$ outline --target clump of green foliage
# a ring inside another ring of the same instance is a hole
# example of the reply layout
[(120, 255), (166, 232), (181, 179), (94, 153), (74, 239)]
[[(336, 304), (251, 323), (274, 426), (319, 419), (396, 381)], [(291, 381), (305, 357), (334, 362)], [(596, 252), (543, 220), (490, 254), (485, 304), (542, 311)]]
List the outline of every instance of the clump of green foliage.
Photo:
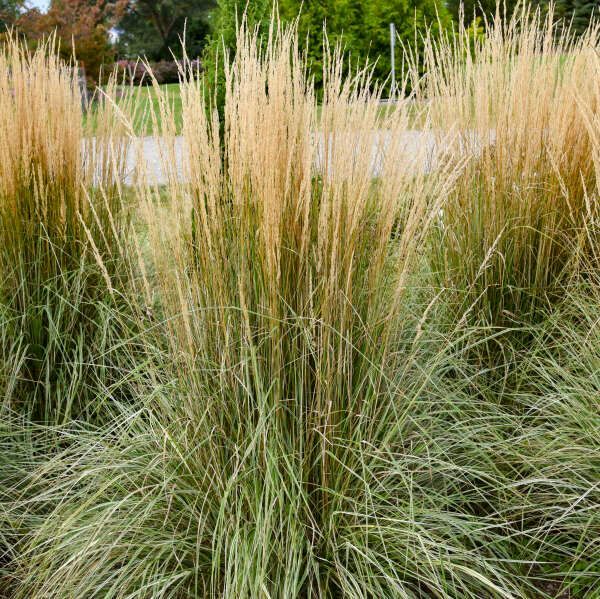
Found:
[(437, 0), (421, 0), (417, 2), (406, 0), (384, 0), (379, 2), (338, 0), (325, 2), (299, 2), (295, 0), (262, 0), (248, 3), (241, 0), (219, 0), (212, 22), (212, 40), (205, 55), (204, 61), (212, 88), (219, 97), (218, 107), (223, 107), (223, 66), (226, 51), (235, 55), (237, 34), (244, 18), (251, 29), (257, 25), (263, 36), (268, 30), (272, 15), (276, 13), (282, 21), (293, 22), (297, 20), (298, 41), (307, 58), (307, 67), (316, 84), (319, 100), (323, 89), (328, 44), (324, 43), (325, 28), (330, 46), (340, 45), (345, 51), (350, 71), (369, 61), (372, 65), (374, 83), (389, 82), (391, 67), (389, 23), (395, 21), (399, 47), (396, 59), (398, 71), (402, 68), (403, 45), (423, 48), (423, 40), (427, 32), (438, 33), (451, 25), (451, 20), (444, 3)]

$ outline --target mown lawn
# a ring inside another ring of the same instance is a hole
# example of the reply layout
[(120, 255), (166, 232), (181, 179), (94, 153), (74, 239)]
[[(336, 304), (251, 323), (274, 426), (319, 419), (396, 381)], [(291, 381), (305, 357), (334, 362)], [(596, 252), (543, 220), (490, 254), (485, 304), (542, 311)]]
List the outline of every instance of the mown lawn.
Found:
[[(136, 116), (133, 122), (135, 131), (139, 135), (152, 135), (152, 121), (151, 114), (160, 114), (160, 109), (157, 91), (151, 86), (143, 86), (135, 90), (136, 98)], [(180, 85), (178, 83), (161, 85), (160, 88), (163, 96), (168, 103), (172, 111), (174, 121), (178, 135), (181, 131), (182, 121), (182, 105)]]
[[(180, 83), (159, 85), (160, 92), (151, 86), (138, 87), (135, 91), (136, 116), (133, 120), (134, 129), (137, 135), (143, 136), (152, 134), (152, 113), (159, 115), (160, 111), (158, 96), (163, 94), (171, 109), (177, 134), (181, 134), (182, 122), (182, 104)], [(424, 120), (422, 108), (415, 101), (410, 108), (411, 129), (422, 129)], [(393, 104), (382, 103), (378, 113), (381, 121), (395, 109)], [(317, 118), (321, 121), (321, 107), (318, 107)]]

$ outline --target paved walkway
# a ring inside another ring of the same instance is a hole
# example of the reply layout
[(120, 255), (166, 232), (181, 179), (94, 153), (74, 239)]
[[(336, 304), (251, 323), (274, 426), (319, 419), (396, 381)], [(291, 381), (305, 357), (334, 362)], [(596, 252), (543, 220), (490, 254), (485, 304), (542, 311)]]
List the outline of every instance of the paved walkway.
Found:
[[(381, 173), (384, 156), (390, 152), (390, 148), (398, 154), (398, 163), (413, 169), (417, 165), (428, 173), (434, 167), (436, 143), (435, 136), (430, 132), (415, 131), (403, 131), (401, 140), (393, 140), (390, 131), (379, 131), (373, 132), (373, 147), (371, 159), (371, 167), (373, 176), (377, 176)], [(144, 137), (131, 147), (128, 157), (128, 183), (133, 183), (137, 174), (143, 171), (138, 167), (143, 164), (148, 183), (161, 185), (167, 183), (167, 174), (162, 166), (164, 162), (170, 161), (173, 155), (178, 174), (183, 178), (184, 168), (184, 145), (182, 137), (178, 137), (173, 140), (173, 148), (168, 148), (166, 140), (160, 140), (150, 137)], [(323, 153), (324, 140), (322, 135), (316, 136), (317, 150), (317, 169), (322, 168), (324, 160)]]

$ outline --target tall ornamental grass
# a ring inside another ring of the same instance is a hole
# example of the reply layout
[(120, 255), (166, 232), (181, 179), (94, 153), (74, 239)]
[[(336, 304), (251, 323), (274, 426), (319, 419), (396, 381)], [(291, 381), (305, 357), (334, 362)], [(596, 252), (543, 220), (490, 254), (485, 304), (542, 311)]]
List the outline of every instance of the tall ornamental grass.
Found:
[[(205, 112), (202, 81), (192, 78), (182, 84), (184, 153), (187, 158), (183, 174), (173, 167), (176, 161), (166, 154), (165, 166), (170, 174), (165, 205), (150, 186), (141, 190), (155, 268), (166, 311), (171, 318), (173, 347), (190, 362), (199, 390), (231, 403), (225, 417), (257, 417), (256, 410), (239, 410), (245, 396), (267, 396), (288, 406), (275, 412), (276, 419), (309, 452), (302, 467), (319, 477), (330, 469), (325, 449), (333, 431), (344, 429), (363, 408), (361, 396), (387, 391), (386, 376), (381, 367), (391, 356), (399, 327), (398, 314), (412, 266), (420, 257), (428, 229), (457, 174), (442, 165), (436, 177), (426, 177), (427, 147), (412, 155), (401, 151), (409, 117), (408, 102), (402, 103), (381, 125), (378, 90), (372, 93), (369, 70), (344, 79), (340, 54), (332, 53), (325, 77), (324, 103), (317, 108), (312, 84), (298, 49), (294, 30), (273, 26), (264, 53), (255, 33), (240, 33), (238, 53), (226, 70), (225, 135), (221, 140), (215, 113)], [(167, 102), (163, 102), (162, 126), (172, 121)], [(378, 128), (389, 130), (388, 143), (383, 143)], [(236, 420), (225, 427), (234, 432), (240, 423)], [(223, 417), (222, 405), (214, 416)]]
[(424, 61), (425, 78), (414, 84), (430, 105), (432, 122), (442, 131), (452, 127), (458, 131), (455, 153), (469, 159), (440, 216), (432, 249), (432, 264), (441, 284), (456, 291), (463, 299), (463, 309), (473, 322), (503, 326), (534, 319), (563, 296), (565, 281), (578, 269), (582, 259), (594, 252), (587, 227), (598, 217), (597, 173), (593, 162), (599, 139), (587, 128), (590, 115), (599, 112), (597, 91), (600, 26), (591, 24), (586, 34), (575, 39), (566, 28), (554, 23), (552, 12), (546, 17), (524, 8), (508, 22), (497, 18), (482, 39), (473, 39), (464, 28), (453, 35), (428, 40)]
[[(481, 523), (448, 517), (460, 485), (435, 465), (440, 477), (439, 504), (421, 492), (428, 474), (423, 445), (414, 452), (414, 475), (404, 471), (402, 453), (412, 452), (407, 422), (422, 382), (417, 375), (403, 386), (401, 349), (407, 346), (402, 316), (408, 283), (427, 239), (428, 228), (457, 174), (442, 166), (438, 177), (425, 175), (426, 149), (417, 157), (401, 152), (403, 132), (408, 128), (410, 106), (403, 102), (385, 120), (390, 142), (375, 156), (380, 123), (379, 92), (372, 93), (368, 70), (344, 79), (340, 54), (331, 52), (319, 129), (314, 91), (297, 46), (296, 32), (274, 24), (265, 45), (243, 28), (239, 35), (236, 55), (226, 69), (225, 137), (220, 139), (217, 119), (205, 111), (203, 84), (192, 76), (183, 83), (183, 133), (188, 157), (183, 176), (173, 168), (167, 190), (140, 187), (153, 257), (150, 284), (157, 282), (170, 340), (167, 354), (177, 378), (171, 391), (160, 391), (152, 407), (138, 415), (125, 413), (88, 454), (85, 442), (49, 464), (32, 485), (54, 478), (64, 461), (73, 464), (73, 473), (90, 470), (92, 477), (68, 476), (39, 503), (45, 512), (59, 495), (71, 498), (55, 508), (19, 549), (16, 596), (119, 596), (332, 597), (343, 593), (382, 596), (426, 588), (440, 592), (449, 583), (458, 595), (475, 597), (505, 582), (505, 572), (485, 556), (477, 560), (481, 575), (474, 575), (469, 555)], [(161, 132), (173, 123), (167, 102), (163, 102)], [(423, 513), (423, 525), (410, 520), (413, 507)], [(437, 544), (449, 543), (455, 548), (437, 557)], [(166, 167), (172, 143), (166, 139)]]
[(126, 132), (121, 113), (129, 107), (127, 98), (122, 98), (119, 110), (114, 103), (115, 85), (112, 81), (105, 92), (98, 92), (94, 102), (95, 117), (85, 120), (75, 68), (60, 61), (55, 52), (55, 42), (51, 38), (32, 53), (13, 36), (0, 49), (0, 236), (0, 301), (6, 324), (20, 342), (25, 356), (20, 378), (24, 387), (22, 397), (10, 402), (9, 409), (24, 409), (32, 418), (58, 422), (78, 409), (63, 400), (55, 382), (75, 381), (82, 376), (82, 368), (72, 368), (86, 363), (86, 354), (98, 325), (99, 306), (119, 292), (123, 271), (124, 239), (128, 224), (120, 183), (124, 175), (126, 160)]
[[(204, 111), (206, 96), (202, 82), (188, 75), (182, 87), (184, 153), (188, 158), (183, 174), (171, 170), (166, 206), (158, 207), (153, 189), (142, 189), (158, 281), (172, 325), (170, 333), (182, 380), (190, 388), (182, 406), (196, 439), (207, 439), (198, 457), (216, 469), (202, 484), (204, 492), (224, 499), (199, 525), (197, 543), (213, 545), (210, 569), (193, 588), (220, 589), (227, 596), (254, 596), (266, 584), (273, 592), (328, 594), (345, 585), (342, 567), (332, 546), (337, 513), (355, 510), (352, 473), (372, 467), (362, 463), (365, 446), (379, 448), (397, 424), (397, 339), (402, 333), (401, 311), (409, 278), (424, 246), (429, 226), (453, 184), (458, 166), (446, 167), (441, 155), (439, 174), (426, 176), (427, 147), (413, 155), (403, 152), (404, 134), (409, 127), (409, 103), (403, 100), (393, 113), (380, 118), (380, 90), (371, 79), (369, 67), (346, 78), (341, 53), (330, 49), (321, 106), (317, 106), (314, 87), (298, 47), (296, 28), (284, 28), (273, 21), (267, 40), (260, 41), (258, 33), (241, 29), (234, 59), (225, 66), (224, 134), (222, 138), (216, 111)], [(166, 103), (162, 104), (161, 123), (173, 121)], [(273, 574), (272, 584), (265, 581), (266, 571)], [(385, 144), (379, 129), (388, 131)]]
[[(546, 118), (531, 154), (554, 190), (559, 172), (566, 191), (555, 204), (528, 185), (518, 192), (549, 207), (580, 195), (589, 206), (573, 228), (538, 212), (558, 258), (559, 239), (574, 250), (578, 267), (567, 282), (558, 266), (543, 292), (528, 287), (510, 325), (528, 336), (527, 348), (509, 340), (491, 363), (473, 360), (473, 350), (493, 343), (506, 329), (479, 325), (505, 316), (483, 308), (496, 287), (485, 285), (475, 294), (479, 270), (492, 277), (496, 248), (462, 245), (464, 264), (449, 268), (450, 242), (480, 222), (458, 202), (476, 181), (495, 189), (492, 177), (506, 176), (493, 207), (508, 201), (510, 183), (535, 175), (508, 132), (496, 127), (496, 150), (478, 141), (503, 106), (494, 103), (486, 77), (469, 80), (473, 97), (489, 98), (469, 118), (488, 124), (477, 133), (457, 117), (444, 124), (449, 132), (441, 142), (411, 153), (407, 135), (415, 108), (407, 99), (383, 115), (367, 68), (348, 76), (339, 52), (328, 50), (323, 106), (318, 106), (295, 30), (272, 22), (266, 40), (243, 26), (225, 69), (225, 121), (222, 128), (200, 78), (191, 67), (182, 71), (184, 165), (177, 167), (176, 125), (169, 99), (157, 88), (159, 111), (153, 119), (168, 183), (160, 188), (142, 175), (135, 188), (143, 224), (135, 229), (141, 284), (136, 339), (121, 339), (126, 359), (114, 367), (115, 382), (99, 387), (111, 403), (111, 416), (100, 425), (79, 419), (54, 427), (29, 425), (23, 419), (0, 417), (0, 590), (12, 599), (123, 598), (309, 598), (594, 599), (599, 596), (600, 526), (598, 394), (600, 390), (599, 278), (593, 236), (598, 84), (582, 80), (568, 109), (591, 155), (574, 153), (572, 140), (539, 102), (524, 104), (532, 120)], [(12, 395), (26, 351), (0, 334), (0, 392)], [(484, 47), (500, 50), (514, 38), (528, 51), (526, 30), (491, 38), (459, 54), (467, 73)], [(419, 120), (432, 137), (446, 96), (433, 88)], [(458, 77), (458, 54), (443, 54), (432, 67), (431, 86), (446, 73)], [(573, 67), (558, 59), (554, 92), (568, 101)], [(531, 53), (529, 69), (545, 86), (552, 52)], [(587, 74), (595, 60), (583, 46), (571, 45), (574, 63)], [(506, 91), (516, 71), (493, 66), (502, 54), (492, 54), (476, 68), (505, 74)], [(541, 237), (533, 234), (519, 241), (537, 255)], [(446, 285), (430, 287), (432, 263)], [(570, 165), (582, 176), (565, 178), (563, 166)], [(118, 401), (119, 387), (128, 389), (127, 401)], [(515, 48), (510, 60), (525, 71)], [(476, 250), (484, 254), (473, 275)], [(93, 363), (98, 376), (106, 366)]]

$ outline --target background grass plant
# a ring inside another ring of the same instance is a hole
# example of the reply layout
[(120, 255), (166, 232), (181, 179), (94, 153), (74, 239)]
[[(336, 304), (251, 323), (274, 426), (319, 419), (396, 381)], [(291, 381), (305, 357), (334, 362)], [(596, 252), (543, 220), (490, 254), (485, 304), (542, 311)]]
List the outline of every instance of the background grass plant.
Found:
[(469, 310), (472, 321), (502, 326), (533, 319), (562, 295), (563, 284), (578, 267), (581, 256), (592, 251), (586, 231), (587, 224), (597, 219), (597, 201), (589, 193), (597, 187), (593, 156), (596, 145), (587, 127), (585, 111), (598, 112), (593, 82), (597, 77), (598, 28), (592, 26), (582, 38), (573, 38), (568, 30), (554, 24), (552, 12), (546, 17), (525, 8), (508, 23), (498, 19), (483, 38), (474, 42), (463, 28), (457, 35), (428, 40), (424, 63), (426, 74), (422, 91), (431, 102), (432, 120), (443, 129), (456, 127), (459, 132), (457, 154), (471, 157), (445, 206), (432, 251), (432, 268), (439, 273), (440, 283), (464, 296), (464, 309)]
[(84, 407), (85, 386), (70, 395), (79, 405), (61, 397), (61, 390), (80, 380), (87, 358), (86, 351), (98, 329), (102, 303), (116, 301), (125, 274), (122, 259), (126, 250), (124, 241), (128, 218), (120, 183), (124, 176), (127, 148), (126, 129), (121, 112), (129, 106), (124, 98), (118, 110), (111, 96), (114, 92), (113, 82), (97, 99), (96, 118), (92, 129), (86, 130), (82, 116), (82, 105), (75, 71), (56, 57), (53, 39), (31, 54), (15, 37), (2, 47), (0, 55), (0, 126), (2, 141), (0, 152), (0, 300), (6, 316), (4, 323), (20, 343), (25, 355), (21, 376), (25, 392), (9, 407), (24, 410), (33, 418), (55, 423), (74, 414)]

